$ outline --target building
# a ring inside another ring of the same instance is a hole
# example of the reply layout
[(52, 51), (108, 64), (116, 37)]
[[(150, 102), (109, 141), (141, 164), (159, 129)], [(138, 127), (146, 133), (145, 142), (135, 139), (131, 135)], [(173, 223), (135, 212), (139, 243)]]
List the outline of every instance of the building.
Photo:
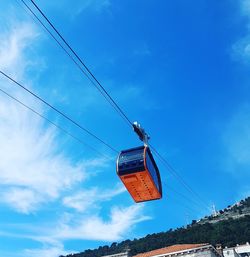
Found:
[(223, 253), (224, 257), (250, 257), (250, 245), (248, 241), (246, 244), (242, 245), (237, 245), (234, 247), (229, 248), (225, 247), (223, 250)]
[[(222, 254), (213, 247), (212, 245), (208, 244), (180, 244), (176, 245), (173, 245), (168, 247), (162, 248), (144, 253), (140, 253), (132, 257), (184, 257), (222, 257)], [(229, 256), (227, 257), (231, 257), (233, 256)]]
[[(250, 257), (250, 245), (247, 241), (247, 243), (243, 245), (239, 245), (230, 248), (226, 247), (223, 250), (221, 244), (216, 244), (216, 248), (209, 244), (179, 244), (166, 247), (158, 249), (143, 253), (138, 254), (132, 257)], [(131, 257), (129, 253), (129, 249), (121, 253), (111, 255), (103, 256), (104, 257)]]

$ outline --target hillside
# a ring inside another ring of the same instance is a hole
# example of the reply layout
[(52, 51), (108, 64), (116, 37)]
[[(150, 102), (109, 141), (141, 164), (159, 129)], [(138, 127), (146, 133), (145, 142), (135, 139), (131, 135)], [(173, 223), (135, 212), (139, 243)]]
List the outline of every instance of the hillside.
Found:
[(81, 253), (68, 255), (68, 257), (97, 257), (122, 252), (127, 249), (130, 249), (130, 254), (134, 255), (138, 253), (144, 252), (171, 245), (175, 244), (192, 243), (210, 243), (214, 245), (220, 243), (224, 246), (230, 247), (238, 244), (242, 244), (249, 240), (250, 236), (250, 217), (249, 213), (250, 205), (250, 197), (245, 199), (234, 205), (230, 206), (213, 216), (206, 217), (200, 221), (193, 221), (191, 225), (173, 230), (171, 228), (168, 232), (155, 233), (139, 239), (121, 241), (121, 243), (113, 243), (109, 246), (101, 246), (97, 249), (91, 250), (87, 250)]
[[(210, 223), (216, 223), (216, 222), (229, 219), (229, 218), (236, 219), (243, 217), (247, 215), (250, 215), (250, 197), (247, 198), (238, 202), (233, 205), (229, 206), (226, 208), (217, 212), (212, 215), (208, 217), (205, 217), (199, 221), (197, 221), (197, 223), (202, 224), (209, 222)], [(196, 221), (192, 222), (195, 223), (195, 222)]]

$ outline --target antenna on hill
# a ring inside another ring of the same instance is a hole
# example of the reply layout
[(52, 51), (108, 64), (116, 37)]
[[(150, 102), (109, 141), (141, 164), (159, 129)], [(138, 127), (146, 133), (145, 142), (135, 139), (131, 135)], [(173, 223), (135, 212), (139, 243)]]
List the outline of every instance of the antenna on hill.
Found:
[(215, 204), (213, 204), (212, 207), (212, 216), (215, 217), (219, 214), (217, 212), (216, 209)]
[(189, 213), (186, 212), (186, 226), (187, 228), (190, 223), (190, 220)]

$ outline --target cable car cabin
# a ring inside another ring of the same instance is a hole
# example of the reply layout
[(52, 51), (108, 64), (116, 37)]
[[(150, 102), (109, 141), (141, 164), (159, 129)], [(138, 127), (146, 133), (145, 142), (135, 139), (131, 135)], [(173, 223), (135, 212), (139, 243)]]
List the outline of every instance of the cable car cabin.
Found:
[(150, 150), (147, 146), (143, 146), (134, 148), (122, 151), (118, 157), (117, 162), (117, 173), (120, 178), (127, 189), (131, 195), (135, 202), (141, 202), (154, 200), (162, 198), (162, 190), (160, 174), (157, 166)]

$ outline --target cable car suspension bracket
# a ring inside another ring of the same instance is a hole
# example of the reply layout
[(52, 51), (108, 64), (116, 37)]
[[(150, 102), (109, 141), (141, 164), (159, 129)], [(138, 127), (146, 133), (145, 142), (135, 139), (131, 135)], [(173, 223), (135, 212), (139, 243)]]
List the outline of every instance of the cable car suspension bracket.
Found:
[(133, 129), (134, 131), (138, 136), (141, 141), (143, 141), (145, 146), (148, 146), (148, 142), (150, 138), (150, 136), (146, 133), (144, 129), (139, 123), (135, 121), (134, 123), (133, 121)]

